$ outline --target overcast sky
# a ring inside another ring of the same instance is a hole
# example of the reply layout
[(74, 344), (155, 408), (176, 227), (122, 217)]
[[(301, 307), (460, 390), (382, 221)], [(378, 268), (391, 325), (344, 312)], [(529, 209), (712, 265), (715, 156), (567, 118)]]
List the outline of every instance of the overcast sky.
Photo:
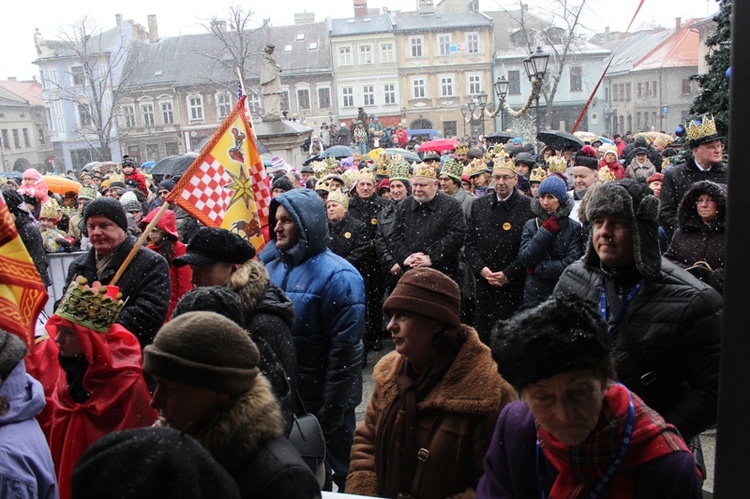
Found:
[[(103, 29), (114, 27), (116, 13), (122, 14), (124, 19), (130, 19), (147, 27), (146, 15), (156, 14), (160, 37), (206, 32), (200, 22), (227, 13), (231, 0), (128, 0), (122, 4), (116, 1), (88, 0), (37, 0), (28, 4), (14, 0), (4, 0), (4, 11), (0, 19), (0, 80), (14, 76), (20, 79), (29, 79), (39, 72), (31, 62), (37, 57), (32, 37), (37, 27), (45, 38), (55, 38), (55, 33), (85, 16), (95, 19)], [(243, 6), (252, 6), (258, 24), (265, 18), (270, 18), (273, 25), (292, 25), (294, 12), (314, 11), (318, 22), (328, 16), (337, 18), (353, 16), (353, 0), (278, 0), (263, 2), (242, 2)], [(681, 17), (685, 20), (692, 17), (705, 17), (716, 12), (719, 6), (715, 0), (646, 0), (634, 26), (653, 23), (667, 27), (673, 27), (675, 17)], [(593, 8), (586, 16), (585, 25), (602, 32), (606, 25), (613, 31), (624, 31), (640, 0), (586, 0)], [(413, 10), (417, 0), (369, 0), (368, 5), (371, 9), (387, 6), (392, 10)], [(517, 8), (518, 0), (480, 0), (480, 8), (484, 10), (499, 10), (504, 7), (511, 9)], [(526, 0), (532, 10), (538, 5), (544, 15), (544, 6), (553, 5), (553, 0)]]

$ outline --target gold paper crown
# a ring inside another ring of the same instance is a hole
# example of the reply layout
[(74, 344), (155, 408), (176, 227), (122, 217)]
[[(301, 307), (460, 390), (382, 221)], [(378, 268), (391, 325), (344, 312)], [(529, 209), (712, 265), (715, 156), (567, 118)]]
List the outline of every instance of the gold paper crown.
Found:
[(326, 201), (326, 203), (333, 201), (337, 202), (341, 204), (348, 209), (349, 201), (348, 195), (340, 190), (333, 190), (335, 191), (330, 191)]
[[(389, 171), (391, 163), (391, 157), (387, 153), (381, 153), (380, 157), (377, 163), (377, 168), (375, 172), (375, 175), (386, 177), (389, 176)], [(383, 155), (385, 154), (386, 156), (384, 159)]]
[(123, 174), (120, 174), (116, 172), (113, 172), (109, 174), (109, 179), (110, 185), (113, 183), (120, 183), (124, 185), (125, 183), (125, 178)]
[(96, 190), (92, 187), (88, 186), (84, 186), (79, 189), (78, 196), (79, 199), (88, 199), (92, 200), (96, 198), (97, 194)]
[(343, 172), (341, 176), (344, 181), (344, 190), (347, 191), (351, 188), (352, 184), (359, 180), (359, 172), (356, 168), (352, 168), (347, 170)]
[(616, 180), (615, 174), (611, 172), (605, 164), (604, 166), (600, 167), (598, 171), (598, 178), (605, 183), (610, 182)]
[(493, 156), (496, 156), (502, 154), (507, 154), (506, 144), (495, 144), (490, 151)]
[(464, 144), (460, 144), (455, 146), (454, 150), (455, 154), (463, 154), (468, 153), (468, 146)]
[(324, 177), (329, 174), (330, 168), (328, 163), (324, 161), (320, 161), (316, 162), (313, 162), (311, 166), (312, 166), (314, 174), (316, 178), (320, 179)]
[(470, 162), (469, 167), (469, 171), (468, 175), (471, 177), (478, 175), (482, 173), (487, 173), (488, 167), (484, 160), (480, 158), (475, 158)]
[(548, 169), (549, 173), (566, 173), (568, 164), (566, 160), (562, 157), (552, 156), (547, 159)]
[(398, 161), (394, 158), (393, 164), (391, 165), (389, 178), (393, 181), (394, 180), (408, 181), (410, 177), (410, 166), (408, 162), (402, 159)]
[(493, 163), (493, 169), (498, 168), (504, 168), (510, 170), (514, 173), (516, 173), (516, 166), (513, 160), (507, 155), (499, 155), (494, 158)]
[(541, 182), (547, 177), (547, 173), (543, 167), (537, 167), (532, 170), (529, 178), (529, 182)]
[(54, 198), (49, 198), (42, 206), (40, 212), (40, 219), (48, 219), (56, 221), (60, 219), (60, 213), (57, 213), (62, 210), (57, 202)]
[(376, 180), (375, 175), (371, 169), (367, 168), (363, 168), (363, 169), (359, 171), (359, 181), (363, 180), (365, 179), (370, 180), (374, 183), (376, 183)]
[(413, 166), (413, 171), (410, 177), (423, 177), (431, 179), (438, 179), (438, 170), (432, 164), (418, 163)]
[[(86, 277), (79, 276), (70, 284), (57, 309), (55, 314), (67, 320), (101, 333), (107, 333), (126, 303), (121, 299), (122, 295), (115, 286), (110, 287), (102, 285), (98, 282), (94, 282), (92, 286), (88, 286)], [(111, 295), (116, 293), (115, 297)]]
[(316, 182), (315, 189), (317, 191), (324, 191), (328, 193), (330, 193), (330, 179), (320, 179)]
[(443, 165), (439, 174), (449, 176), (460, 183), (463, 172), (463, 165), (457, 161), (453, 159), (448, 159)]
[(689, 140), (694, 141), (713, 135), (718, 135), (715, 120), (712, 115), (706, 115), (692, 120), (687, 124), (686, 131)]
[(328, 166), (329, 170), (337, 166), (336, 160), (333, 156), (329, 156), (325, 158), (325, 162)]

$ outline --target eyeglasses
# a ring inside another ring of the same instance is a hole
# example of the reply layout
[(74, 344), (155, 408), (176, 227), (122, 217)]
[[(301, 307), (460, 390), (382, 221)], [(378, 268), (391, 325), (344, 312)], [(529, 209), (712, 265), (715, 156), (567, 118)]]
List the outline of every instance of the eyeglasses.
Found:
[(723, 143), (720, 143), (716, 144), (712, 144), (714, 145), (706, 144), (705, 144), (700, 147), (704, 147), (705, 149), (716, 150), (721, 150), (725, 147)]
[(502, 180), (503, 181), (508, 181), (516, 177), (516, 175), (492, 175), (492, 179), (496, 181)]

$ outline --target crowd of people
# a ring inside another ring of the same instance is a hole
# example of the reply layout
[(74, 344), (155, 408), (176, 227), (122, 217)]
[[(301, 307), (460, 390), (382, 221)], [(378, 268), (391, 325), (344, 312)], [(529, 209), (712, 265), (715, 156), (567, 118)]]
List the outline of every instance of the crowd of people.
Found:
[[(0, 461), (0, 490), (25, 490), (28, 497), (99, 497), (121, 488), (123, 497), (206, 497), (221, 490), (221, 497), (319, 497), (323, 489), (380, 497), (699, 497), (705, 475), (697, 437), (716, 423), (722, 304), (727, 171), (721, 138), (710, 116), (694, 119), (671, 142), (645, 134), (613, 138), (613, 143), (536, 148), (517, 137), (506, 144), (461, 144), (411, 164), (399, 155), (365, 156), (379, 138), (393, 138), (375, 118), (361, 117), (348, 141), (358, 147), (356, 157), (313, 161), (299, 168), (275, 157), (269, 170), (272, 192), (267, 245), (258, 253), (248, 241), (228, 230), (201, 226), (179, 209), (167, 210), (114, 286), (110, 284), (177, 179), (150, 179), (130, 157), (111, 172), (82, 172), (80, 191), (54, 196), (37, 170), (25, 171), (22, 185), (5, 184), (0, 191), (45, 284), (49, 284), (46, 253), (80, 250), (68, 270), (64, 295), (30, 351), (13, 335), (0, 333), (0, 452), (14, 458)], [(395, 348), (373, 367), (374, 389), (359, 425), (354, 410), (363, 400), (362, 372), (370, 351), (380, 351), (389, 339)], [(300, 418), (314, 414), (326, 452), (311, 460), (298, 446)], [(310, 141), (311, 157), (335, 143), (336, 133), (321, 134)], [(155, 473), (158, 466), (181, 468), (173, 473)]]

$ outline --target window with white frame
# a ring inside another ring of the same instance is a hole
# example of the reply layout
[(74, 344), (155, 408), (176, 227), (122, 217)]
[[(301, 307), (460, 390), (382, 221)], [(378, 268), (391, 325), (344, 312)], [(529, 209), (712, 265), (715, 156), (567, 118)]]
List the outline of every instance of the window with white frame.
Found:
[(360, 45), (359, 48), (359, 65), (368, 65), (373, 64), (372, 47), (371, 45)]
[(222, 119), (228, 116), (231, 111), (232, 107), (232, 99), (229, 91), (219, 93), (216, 97), (217, 113), (218, 119)]
[(123, 106), (123, 115), (125, 126), (128, 128), (136, 126), (136, 121), (135, 114), (133, 106)]
[(375, 104), (374, 85), (369, 84), (367, 85), (363, 85), (362, 90), (363, 98), (365, 106), (374, 106)]
[(446, 56), (450, 55), (451, 35), (449, 34), (442, 34), (438, 36), (438, 53), (442, 56)]
[(385, 83), (383, 86), (384, 104), (396, 104), (395, 83)]
[(353, 87), (342, 87), (342, 107), (347, 108), (354, 107), (354, 91)]
[(351, 51), (351, 47), (348, 46), (344, 47), (338, 47), (338, 62), (339, 66), (351, 66), (352, 64)]
[(248, 107), (251, 113), (260, 113), (262, 108), (259, 96), (254, 90), (249, 90), (247, 94), (247, 99)]
[(477, 74), (469, 74), (468, 77), (468, 87), (470, 95), (477, 95), (482, 92), (481, 79), (481, 75)]
[(92, 121), (91, 112), (90, 108), (88, 104), (78, 104), (77, 108), (79, 125), (83, 127), (92, 125)]
[(446, 75), (442, 75), (440, 78), (440, 92), (442, 97), (449, 97), (454, 95), (454, 81), (453, 76)]
[(582, 91), (582, 66), (570, 66), (570, 79), (569, 83), (571, 91)]
[(479, 33), (467, 33), (466, 38), (467, 52), (471, 54), (475, 54), (479, 53)]
[(80, 64), (75, 66), (71, 66), (70, 70), (71, 82), (72, 86), (83, 86), (85, 83), (84, 68)]
[(384, 43), (380, 45), (381, 56), (380, 59), (381, 64), (389, 63), (393, 63), (395, 61), (394, 54), (394, 47), (393, 43)]
[(172, 102), (161, 102), (161, 109), (163, 121), (164, 124), (174, 124), (173, 106)]
[(153, 126), (155, 122), (154, 111), (153, 104), (149, 103), (144, 103), (140, 105), (141, 109), (142, 118), (143, 126)]
[(423, 57), (423, 37), (421, 36), (410, 37), (411, 57)]
[(304, 110), (310, 109), (310, 93), (308, 88), (297, 89), (297, 101), (299, 110), (306, 109)]
[(414, 98), (423, 98), (426, 96), (425, 87), (426, 87), (424, 78), (413, 78), (412, 81), (412, 94)]
[(193, 95), (187, 97), (188, 104), (188, 108), (190, 121), (202, 121), (204, 118), (203, 105), (203, 101), (202, 96), (198, 95)]
[(319, 108), (323, 109), (331, 107), (331, 99), (330, 88), (326, 87), (321, 87), (323, 88), (318, 88), (318, 104)]

